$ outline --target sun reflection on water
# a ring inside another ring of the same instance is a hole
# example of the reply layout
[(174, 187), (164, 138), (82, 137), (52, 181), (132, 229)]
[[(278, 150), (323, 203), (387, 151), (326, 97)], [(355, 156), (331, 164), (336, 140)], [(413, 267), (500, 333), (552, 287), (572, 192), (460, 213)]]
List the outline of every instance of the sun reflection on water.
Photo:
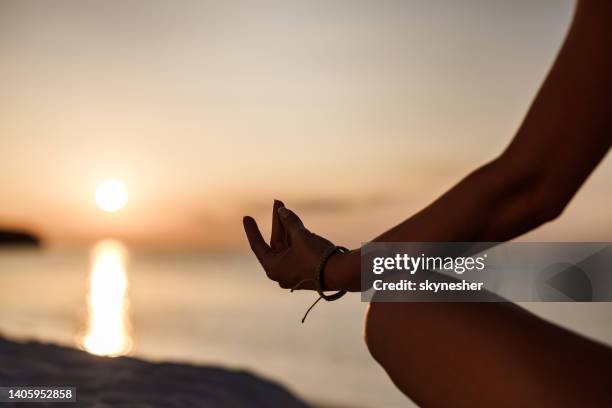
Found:
[(82, 347), (91, 354), (113, 357), (128, 353), (132, 344), (129, 328), (128, 303), (127, 250), (119, 241), (105, 240), (96, 244), (92, 252), (92, 261), (89, 282), (87, 305), (88, 318), (86, 331), (81, 342)]

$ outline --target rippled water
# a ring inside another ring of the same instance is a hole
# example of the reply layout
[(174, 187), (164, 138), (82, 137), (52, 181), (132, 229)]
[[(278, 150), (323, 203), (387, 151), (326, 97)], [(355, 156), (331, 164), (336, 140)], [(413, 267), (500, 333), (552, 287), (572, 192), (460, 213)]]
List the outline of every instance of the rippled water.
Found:
[(87, 351), (93, 354), (112, 357), (126, 354), (130, 351), (132, 344), (132, 338), (130, 320), (127, 263), (127, 249), (119, 242), (109, 240), (98, 243), (93, 250), (87, 294), (87, 316), (86, 329), (79, 345)]

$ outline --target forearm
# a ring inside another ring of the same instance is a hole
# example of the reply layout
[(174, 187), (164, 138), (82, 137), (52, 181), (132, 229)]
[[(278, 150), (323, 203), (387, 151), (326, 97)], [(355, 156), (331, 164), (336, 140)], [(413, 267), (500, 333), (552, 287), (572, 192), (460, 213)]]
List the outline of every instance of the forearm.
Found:
[[(558, 216), (607, 152), (612, 144), (612, 51), (609, 44), (612, 34), (612, 2), (601, 0), (583, 0), (578, 6), (572, 26), (557, 59), (511, 144), (499, 157), (471, 174), (429, 206), (400, 224), (379, 236), (374, 241), (393, 242), (506, 241), (529, 231)], [(330, 287), (359, 290), (360, 282), (359, 249), (335, 260), (333, 270), (328, 274)]]
[(539, 177), (526, 169), (513, 168), (503, 156), (481, 167), (466, 177), (454, 187), (420, 212), (373, 240), (379, 242), (461, 242), (484, 241), (504, 241), (515, 237), (538, 226), (554, 217), (547, 210), (548, 206), (543, 202), (534, 202), (533, 198), (538, 190), (542, 188)]
[[(373, 240), (379, 242), (446, 242), (505, 241), (534, 228), (552, 218), (547, 205), (533, 202), (536, 192), (541, 186), (536, 175), (523, 171), (513, 171), (503, 157), (488, 163), (469, 175), (449, 191), (423, 210)], [(331, 289), (347, 288), (356, 291), (360, 290), (360, 252), (358, 248), (350, 253), (331, 258), (328, 284)]]

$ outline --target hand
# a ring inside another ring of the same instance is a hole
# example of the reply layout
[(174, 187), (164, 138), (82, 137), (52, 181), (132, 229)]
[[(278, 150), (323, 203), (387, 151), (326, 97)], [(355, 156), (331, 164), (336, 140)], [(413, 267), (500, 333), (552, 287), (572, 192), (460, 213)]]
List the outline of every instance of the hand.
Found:
[[(277, 281), (282, 288), (294, 288), (298, 283), (303, 282), (295, 289), (315, 289), (313, 278), (317, 267), (325, 251), (334, 246), (332, 242), (307, 230), (298, 216), (292, 211), (284, 207), (282, 202), (275, 200), (273, 207), (271, 240), (268, 246), (261, 234), (255, 221), (252, 217), (246, 216), (243, 220), (245, 231), (251, 247), (270, 279)], [(336, 254), (330, 258), (326, 266), (324, 275), (325, 279), (324, 286), (326, 290), (348, 289), (348, 283), (344, 281), (340, 268), (331, 268), (331, 264), (338, 265), (339, 258), (345, 254)]]

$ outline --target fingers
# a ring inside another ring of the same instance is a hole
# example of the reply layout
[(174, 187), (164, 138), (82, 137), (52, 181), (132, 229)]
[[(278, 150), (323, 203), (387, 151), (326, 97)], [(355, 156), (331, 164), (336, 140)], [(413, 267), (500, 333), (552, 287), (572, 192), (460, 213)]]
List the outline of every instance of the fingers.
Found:
[(292, 235), (301, 230), (305, 229), (304, 225), (298, 216), (292, 211), (288, 209), (283, 206), (278, 209), (278, 211), (282, 225), (289, 234)]
[(273, 249), (278, 250), (285, 248), (287, 246), (285, 240), (285, 231), (280, 219), (280, 216), (278, 212), (279, 208), (284, 207), (284, 204), (278, 200), (274, 200), (272, 218), (272, 229), (271, 236), (270, 245)]
[(263, 266), (266, 262), (266, 261), (271, 249), (265, 241), (255, 221), (252, 217), (247, 216), (243, 218), (243, 223), (246, 234), (251, 248)]

